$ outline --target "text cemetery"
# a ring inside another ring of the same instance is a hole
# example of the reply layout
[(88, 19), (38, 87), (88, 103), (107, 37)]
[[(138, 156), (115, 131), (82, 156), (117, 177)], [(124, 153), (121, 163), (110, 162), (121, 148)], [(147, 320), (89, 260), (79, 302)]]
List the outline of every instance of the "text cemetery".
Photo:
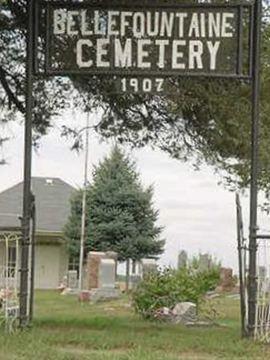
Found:
[(89, 69), (93, 68), (97, 70), (116, 69), (145, 70), (162, 70), (173, 71), (198, 70), (217, 71), (217, 61), (231, 65), (233, 61), (228, 55), (231, 50), (235, 51), (235, 44), (231, 41), (236, 35), (236, 28), (237, 12), (233, 9), (224, 10), (216, 9), (208, 11), (198, 9), (175, 11), (177, 10), (141, 11), (99, 10), (88, 8), (73, 10), (52, 8), (50, 12), (52, 27), (50, 34), (50, 40), (56, 47), (61, 45), (67, 37), (73, 39), (74, 64), (80, 69)]

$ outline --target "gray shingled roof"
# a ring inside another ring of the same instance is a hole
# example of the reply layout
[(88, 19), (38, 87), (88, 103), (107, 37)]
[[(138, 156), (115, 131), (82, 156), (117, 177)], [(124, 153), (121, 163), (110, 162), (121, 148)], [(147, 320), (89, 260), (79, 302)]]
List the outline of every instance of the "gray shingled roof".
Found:
[[(55, 232), (62, 231), (70, 212), (70, 205), (69, 200), (71, 195), (75, 190), (74, 188), (65, 182), (58, 178), (54, 178), (32, 177), (32, 191), (35, 196), (36, 200), (37, 224), (37, 231)], [(0, 193), (0, 228), (12, 227), (16, 227), (20, 226), (20, 222), (18, 218), (22, 213), (23, 183), (22, 182)]]

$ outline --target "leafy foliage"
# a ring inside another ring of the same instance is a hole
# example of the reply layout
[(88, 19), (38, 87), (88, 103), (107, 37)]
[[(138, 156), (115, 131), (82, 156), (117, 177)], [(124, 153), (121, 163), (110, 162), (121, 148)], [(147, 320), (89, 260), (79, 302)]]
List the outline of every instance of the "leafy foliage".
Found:
[[(133, 162), (121, 152), (118, 147), (114, 147), (112, 153), (102, 162), (95, 168), (93, 176), (93, 183), (87, 187), (87, 232), (86, 247), (88, 250), (105, 251), (111, 250), (117, 252), (120, 260), (130, 259), (137, 260), (143, 257), (159, 255), (163, 250), (164, 241), (159, 239), (162, 228), (154, 224), (158, 218), (158, 211), (154, 211), (152, 202), (153, 190), (152, 186), (144, 190), (141, 184)], [(80, 190), (71, 201), (71, 215), (65, 229), (66, 238), (68, 239), (71, 256), (77, 257), (79, 252), (81, 217), (82, 210), (81, 205), (82, 192)]]
[[(26, 0), (8, 0), (0, 4), (0, 103), (1, 119), (6, 121), (20, 119), (25, 112), (25, 72), (26, 50), (26, 25), (27, 21)], [(46, 133), (48, 129), (51, 125), (51, 121), (54, 116), (60, 114), (68, 105), (68, 95), (70, 91), (70, 87), (68, 81), (62, 78), (47, 79), (41, 78), (35, 78), (33, 94), (34, 96), (33, 122), (35, 133), (35, 140), (40, 136)]]
[[(73, 76), (68, 79), (60, 78), (35, 80), (35, 100), (34, 123), (37, 134), (43, 135), (52, 124), (52, 118), (70, 105), (70, 98), (81, 110), (101, 106), (103, 110), (102, 120), (95, 126), (95, 130), (103, 137), (114, 137), (121, 143), (129, 143), (138, 148), (147, 144), (157, 147), (180, 160), (194, 160), (196, 167), (205, 161), (224, 175), (225, 181), (231, 188), (248, 186), (249, 181), (250, 159), (250, 85), (242, 81), (212, 81), (200, 79), (185, 79), (175, 78), (171, 93), (166, 96), (146, 95), (121, 95), (109, 94), (112, 79)], [(0, 2), (0, 101), (1, 117), (10, 120), (24, 113), (25, 57), (26, 13), (26, 0), (8, 0)], [(269, 117), (270, 61), (270, 28), (269, 21), (263, 17), (262, 34), (262, 80), (260, 154), (260, 187), (269, 193), (270, 176), (269, 171), (268, 141), (270, 134)], [(63, 132), (76, 137), (77, 130), (68, 131), (64, 127)], [(264, 15), (269, 12), (268, 1), (264, 1)]]
[(219, 279), (219, 266), (214, 266), (207, 270), (200, 270), (192, 264), (186, 268), (182, 268), (178, 270), (167, 268), (160, 270), (149, 272), (136, 288), (133, 293), (133, 303), (136, 311), (144, 317), (147, 318), (152, 318), (156, 310), (163, 307), (167, 307), (171, 309), (179, 302), (189, 301), (198, 304), (206, 292), (213, 289), (217, 286)]

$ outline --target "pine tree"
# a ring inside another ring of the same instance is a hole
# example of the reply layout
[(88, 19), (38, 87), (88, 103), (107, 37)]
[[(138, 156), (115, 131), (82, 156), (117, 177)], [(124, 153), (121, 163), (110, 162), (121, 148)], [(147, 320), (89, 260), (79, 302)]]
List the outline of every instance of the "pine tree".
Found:
[[(158, 217), (158, 211), (154, 210), (152, 198), (153, 196), (153, 187), (143, 188), (135, 168), (135, 164), (115, 145), (109, 157), (105, 158), (94, 170), (93, 177), (93, 183), (87, 187), (87, 211), (86, 220), (87, 232), (86, 247), (87, 251), (91, 250), (100, 251), (116, 251), (120, 261), (133, 260), (139, 260), (145, 257), (155, 257), (163, 252), (164, 241), (159, 238), (162, 228), (156, 225)], [(81, 206), (82, 192), (78, 191), (73, 198), (71, 202), (71, 214), (65, 229), (65, 234), (68, 241), (71, 258), (78, 258), (79, 251), (80, 237), (81, 215), (82, 211)]]

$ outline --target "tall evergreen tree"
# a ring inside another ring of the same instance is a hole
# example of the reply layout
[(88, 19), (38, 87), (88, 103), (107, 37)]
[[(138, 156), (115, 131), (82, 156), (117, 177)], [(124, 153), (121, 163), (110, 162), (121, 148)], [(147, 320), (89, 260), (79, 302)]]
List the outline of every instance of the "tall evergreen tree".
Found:
[[(102, 251), (117, 251), (120, 261), (124, 261), (129, 259), (138, 260), (144, 257), (155, 257), (163, 252), (164, 241), (159, 238), (162, 228), (156, 225), (158, 217), (158, 211), (154, 210), (152, 198), (153, 194), (153, 187), (143, 188), (135, 168), (135, 163), (130, 160), (116, 145), (112, 151), (109, 157), (105, 158), (94, 170), (93, 177), (93, 183), (87, 187), (87, 213), (86, 218), (87, 232), (86, 247), (87, 251), (91, 250)], [(65, 229), (65, 234), (68, 241), (71, 258), (78, 258), (79, 253), (81, 221), (82, 205), (81, 207), (82, 191), (78, 191), (74, 196), (71, 202), (71, 214)]]

